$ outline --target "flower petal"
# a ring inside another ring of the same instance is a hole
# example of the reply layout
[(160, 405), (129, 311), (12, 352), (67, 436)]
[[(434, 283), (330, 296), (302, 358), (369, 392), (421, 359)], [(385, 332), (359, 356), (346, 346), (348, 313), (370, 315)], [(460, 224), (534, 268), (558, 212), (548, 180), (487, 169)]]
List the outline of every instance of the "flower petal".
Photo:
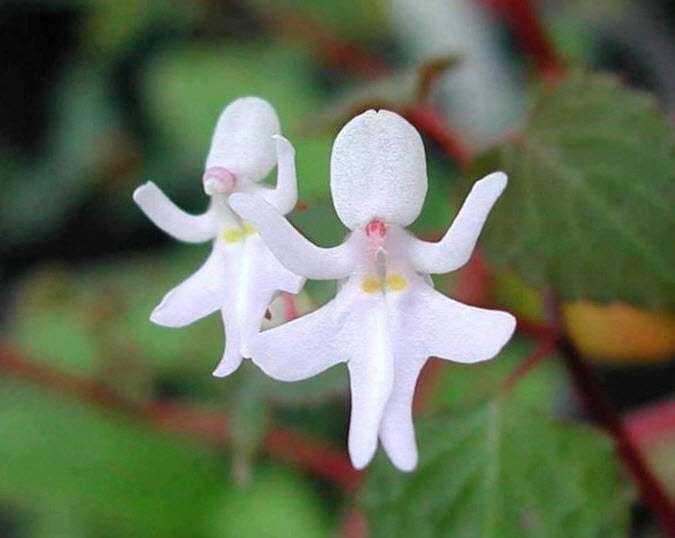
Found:
[(252, 359), (267, 375), (282, 381), (297, 381), (311, 377), (341, 362), (347, 361), (348, 356), (341, 346), (342, 323), (336, 314), (336, 302), (332, 301), (316, 311), (270, 330), (260, 333), (251, 346)]
[(427, 191), (427, 179), (424, 147), (420, 135), (413, 126), (400, 116), (387, 110), (370, 110), (349, 121), (338, 134), (333, 147), (331, 159), (331, 189), (334, 205), (341, 221), (351, 230), (364, 225), (375, 218), (403, 226), (412, 223), (421, 211)]
[(181, 241), (193, 243), (203, 242), (214, 238), (217, 233), (217, 225), (214, 212), (211, 208), (202, 215), (191, 215), (181, 210), (152, 182), (148, 182), (136, 189), (133, 194), (134, 201), (155, 225), (168, 234)]
[(452, 271), (462, 266), (469, 260), (488, 215), (493, 206), (507, 185), (507, 176), (502, 172), (495, 172), (476, 182), (446, 234), (438, 243), (432, 243), (412, 238), (409, 248), (412, 264), (417, 270), (423, 273), (441, 274)]
[(183, 327), (214, 312), (222, 307), (228, 283), (227, 263), (218, 249), (214, 249), (203, 265), (191, 276), (165, 295), (162, 301), (153, 311), (150, 318), (154, 323), (168, 327)]
[(359, 312), (360, 318), (353, 335), (355, 343), (343, 342), (342, 345), (353, 348), (352, 357), (348, 363), (350, 375), (351, 397), (351, 413), (348, 446), (352, 463), (356, 469), (362, 469), (370, 462), (377, 448), (378, 433), (385, 408), (392, 391), (394, 377), (391, 335), (385, 303), (378, 300), (369, 311)]
[(276, 294), (280, 291), (298, 293), (304, 284), (304, 279), (292, 273), (280, 264), (267, 247), (260, 236), (256, 234), (247, 238), (241, 246), (241, 255), (236, 261), (231, 279), (234, 285), (226, 290), (225, 300), (223, 304), (222, 313), (226, 336), (226, 345), (223, 357), (213, 376), (224, 377), (234, 371), (241, 362), (241, 357), (251, 357), (250, 348), (257, 338), (265, 312)]
[(244, 357), (251, 357), (250, 345), (255, 341), (259, 332), (264, 315), (275, 295), (280, 291), (284, 291), (295, 294), (302, 289), (305, 279), (291, 272), (281, 265), (258, 234), (246, 240), (245, 251), (245, 259), (240, 268), (241, 273), (237, 291), (236, 307), (241, 325), (241, 352)]
[(468, 306), (448, 298), (429, 287), (420, 292), (419, 301), (416, 301), (416, 314), (409, 322), (416, 325), (414, 330), (419, 338), (424, 341), (428, 355), (463, 363), (472, 363), (487, 360), (497, 355), (501, 349), (510, 339), (515, 329), (516, 321), (512, 315), (506, 312), (491, 310)]
[(276, 188), (272, 189), (265, 188), (261, 189), (260, 194), (265, 200), (282, 214), (286, 214), (292, 211), (297, 202), (297, 182), (295, 162), (295, 151), (291, 143), (285, 138), (279, 135), (275, 135), (275, 139), (277, 158), (277, 179)]
[(225, 337), (225, 349), (220, 362), (214, 371), (212, 376), (219, 377), (226, 377), (238, 369), (243, 359), (241, 351), (241, 324), (234, 310), (230, 309), (223, 309), (221, 312), (223, 322)]
[(274, 208), (257, 195), (246, 193), (235, 193), (229, 197), (229, 203), (232, 208), (242, 219), (252, 222), (270, 249), (283, 265), (296, 274), (315, 279), (338, 279), (346, 277), (353, 268), (352, 249), (348, 241), (334, 248), (319, 248), (304, 237)]
[(411, 471), (417, 466), (418, 456), (412, 414), (412, 406), (418, 377), (427, 359), (423, 352), (417, 352), (409, 346), (396, 348), (394, 358), (394, 383), (391, 395), (386, 405), (380, 427), (379, 435), (384, 449), (394, 465), (402, 471)]
[(234, 101), (225, 108), (219, 118), (212, 139), (210, 150), (206, 160), (205, 169), (218, 166), (226, 169), (238, 176), (257, 181), (263, 179), (272, 169), (276, 163), (275, 145), (272, 136), (280, 133), (279, 119), (273, 107), (266, 101), (257, 97), (243, 97)]

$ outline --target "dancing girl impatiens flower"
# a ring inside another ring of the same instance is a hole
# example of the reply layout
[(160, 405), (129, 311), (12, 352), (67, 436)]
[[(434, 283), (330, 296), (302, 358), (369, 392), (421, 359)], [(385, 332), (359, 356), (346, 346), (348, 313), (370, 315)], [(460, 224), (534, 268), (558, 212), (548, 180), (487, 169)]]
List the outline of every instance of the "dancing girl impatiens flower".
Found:
[(451, 300), (433, 289), (429, 274), (445, 273), (461, 267), (469, 258), (489, 212), (506, 185), (507, 175), (497, 171), (476, 183), (446, 235), (436, 244), (417, 239), (405, 229), (420, 213), (427, 191), (425, 152), (419, 133), (405, 120), (393, 112), (370, 110), (350, 121), (336, 137), (331, 158), (331, 192), (338, 217), (352, 232), (340, 246), (320, 249), (301, 236), (278, 211), (259, 197), (243, 194), (232, 195), (231, 206), (243, 219), (253, 222), (272, 251), (289, 270), (311, 279), (334, 279), (341, 282), (335, 299), (311, 314), (260, 334), (250, 349), (254, 362), (272, 377), (288, 382), (308, 378), (340, 362), (347, 362), (350, 378), (352, 405), (348, 446), (353, 465), (363, 469), (372, 459), (379, 439), (394, 464), (402, 470), (412, 470), (418, 462), (411, 407), (417, 378), (428, 357), (435, 356), (467, 364), (493, 358), (511, 337), (516, 321), (510, 314), (467, 306)]
[[(243, 356), (249, 357), (248, 346), (259, 330), (262, 318), (274, 295), (280, 291), (296, 293), (302, 288), (305, 279), (292, 273), (278, 262), (251, 224), (239, 218), (230, 208), (229, 199), (233, 192), (246, 192), (265, 200), (281, 214), (290, 212), (298, 199), (293, 148), (290, 143), (279, 135), (280, 127), (276, 113), (269, 103), (256, 97), (245, 97), (234, 101), (223, 110), (215, 128), (203, 178), (203, 187), (210, 200), (209, 209), (199, 216), (187, 214), (173, 204), (154, 183), (149, 182), (136, 189), (133, 198), (148, 217), (165, 232), (182, 241), (195, 243), (213, 240), (213, 249), (206, 261), (193, 275), (168, 293), (152, 313), (151, 320), (158, 324), (169, 327), (183, 327), (220, 309), (225, 327), (226, 341), (224, 355), (214, 375), (225, 376), (237, 369)], [(277, 187), (273, 189), (258, 184), (270, 171), (278, 159)]]

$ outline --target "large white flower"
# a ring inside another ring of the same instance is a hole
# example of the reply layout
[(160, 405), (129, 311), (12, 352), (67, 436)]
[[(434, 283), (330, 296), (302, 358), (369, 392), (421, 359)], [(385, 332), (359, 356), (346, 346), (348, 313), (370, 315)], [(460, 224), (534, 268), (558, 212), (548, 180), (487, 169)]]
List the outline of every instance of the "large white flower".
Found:
[(406, 120), (391, 112), (370, 110), (350, 121), (336, 137), (331, 158), (331, 190), (338, 217), (352, 232), (340, 246), (320, 249), (301, 236), (278, 211), (258, 197), (238, 193), (231, 198), (232, 207), (241, 217), (254, 223), (272, 251), (289, 270), (312, 279), (334, 279), (340, 281), (336, 298), (315, 312), (260, 334), (251, 348), (253, 360), (270, 376), (287, 382), (310, 377), (338, 363), (347, 361), (350, 377), (352, 404), (348, 447), (354, 467), (363, 469), (373, 457), (379, 439), (394, 464), (402, 470), (412, 470), (418, 461), (411, 411), (416, 380), (428, 357), (435, 356), (467, 364), (493, 358), (511, 337), (516, 321), (510, 314), (463, 305), (435, 291), (428, 275), (450, 272), (467, 263), (489, 211), (507, 184), (507, 175), (497, 171), (476, 183), (447, 233), (439, 243), (421, 241), (404, 229), (419, 215), (426, 195), (427, 183), (424, 147), (417, 131)]
[[(192, 243), (213, 240), (213, 250), (204, 264), (190, 277), (167, 294), (151, 314), (151, 321), (164, 326), (182, 327), (220, 309), (224, 324), (226, 339), (224, 355), (214, 375), (226, 376), (239, 366), (243, 356), (250, 356), (248, 346), (259, 330), (262, 318), (274, 295), (282, 290), (296, 294), (302, 287), (305, 279), (294, 274), (279, 263), (251, 224), (239, 218), (230, 208), (229, 199), (233, 192), (244, 192), (259, 197), (281, 214), (290, 212), (298, 199), (293, 148), (287, 140), (279, 135), (280, 127), (276, 113), (269, 103), (257, 97), (245, 97), (232, 102), (221, 113), (214, 132), (203, 178), (203, 187), (210, 200), (209, 209), (202, 215), (190, 215), (175, 206), (154, 183), (149, 182), (136, 189), (132, 197), (146, 215), (162, 230), (179, 240)], [(274, 167), (278, 160), (277, 188), (273, 189), (258, 184)]]

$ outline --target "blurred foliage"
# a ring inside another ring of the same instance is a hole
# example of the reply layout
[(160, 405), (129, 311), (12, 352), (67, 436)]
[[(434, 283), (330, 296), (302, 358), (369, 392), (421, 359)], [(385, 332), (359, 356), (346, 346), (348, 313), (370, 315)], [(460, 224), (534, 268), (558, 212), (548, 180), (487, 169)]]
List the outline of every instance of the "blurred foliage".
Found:
[(476, 407), (418, 422), (418, 441), (422, 448), (418, 468), (414, 474), (393, 473), (390, 464), (380, 459), (373, 468), (361, 499), (368, 511), (370, 535), (374, 537), (436, 537), (440, 536), (477, 537), (529, 536), (538, 537), (620, 537), (626, 535), (628, 492), (618, 466), (612, 457), (613, 448), (607, 439), (587, 428), (557, 425), (535, 412), (502, 396), (483, 403)]
[(208, 505), (208, 501), (225, 486), (220, 478), (227, 470), (213, 453), (184, 440), (151, 433), (142, 425), (90, 409), (29, 387), (3, 380), (0, 386), (0, 423), (4, 434), (0, 449), (3, 466), (0, 494), (48, 511), (51, 503), (77, 510), (77, 517), (89, 527), (89, 534), (125, 537), (146, 537), (150, 528), (154, 536), (188, 535), (198, 524)]
[[(155, 430), (150, 424), (0, 376), (0, 534), (13, 538), (146, 537), (333, 536), (338, 511), (351, 503), (350, 496), (310, 482), (299, 473), (269, 465), (260, 450), (270, 424), (278, 423), (344, 448), (348, 416), (347, 369), (342, 365), (301, 383), (278, 383), (267, 378), (248, 362), (230, 378), (218, 381), (210, 375), (223, 349), (223, 330), (216, 314), (178, 331), (150, 324), (148, 315), (166, 292), (192, 273), (208, 253), (208, 246), (173, 247), (131, 204), (132, 189), (151, 178), (181, 206), (197, 212), (207, 203), (199, 180), (216, 116), (229, 100), (253, 93), (271, 101), (296, 149), (301, 203), (290, 219), (309, 238), (326, 247), (339, 243), (348, 232), (336, 217), (329, 195), (329, 154), (336, 129), (365, 106), (428, 104), (441, 112), (453, 107), (453, 85), (420, 93), (430, 62), (390, 65), (409, 55), (408, 43), (390, 21), (396, 2), (343, 0), (162, 1), (62, 0), (4, 7), (37, 21), (46, 13), (62, 10), (78, 31), (73, 49), (57, 46), (62, 27), (33, 36), (40, 54), (55, 54), (58, 76), (41, 81), (46, 102), (33, 104), (41, 95), (26, 87), (22, 96), (5, 95), (6, 108), (18, 102), (48, 111), (36, 144), (0, 146), (0, 252), (2, 256), (2, 337), (31, 360), (104, 384), (130, 402), (180, 401), (227, 413), (232, 441), (226, 451)], [(496, 272), (495, 301), (533, 321), (546, 321), (539, 290), (548, 286), (563, 298), (624, 302), (672, 309), (675, 303), (672, 273), (673, 130), (650, 98), (607, 76), (576, 70), (562, 83), (539, 86), (529, 115), (502, 140), (490, 140), (495, 149), (481, 156), (468, 176), (472, 183), (484, 171), (503, 168), (512, 182), (489, 219), (482, 245)], [(410, 476), (395, 472), (380, 453), (361, 495), (374, 536), (626, 536), (630, 497), (607, 439), (587, 428), (558, 421), (573, 414), (558, 359), (553, 353), (505, 394), (504, 379), (540, 344), (519, 335), (495, 361), (471, 366), (443, 362), (419, 422), (420, 469)], [(667, 74), (652, 73), (662, 60), (637, 16), (626, 26), (619, 26), (624, 2), (552, 2), (546, 18), (556, 45), (569, 62), (613, 66), (617, 56), (611, 39), (640, 43), (638, 57), (650, 60), (626, 70), (629, 81), (668, 98)], [(433, 237), (447, 229), (458, 206), (458, 167), (427, 139), (429, 195), (414, 232)], [(566, 319), (567, 324), (593, 336), (639, 333), (651, 348), (667, 333), (650, 322), (671, 315), (631, 310), (630, 330), (614, 329), (607, 317)], [(483, 58), (487, 69), (506, 70), (523, 97), (530, 78), (507, 27), (496, 26), (504, 58)], [(335, 295), (335, 283), (309, 282), (297, 303), (304, 313)], [(381, 59), (382, 69), (370, 79), (344, 68), (361, 47)], [(660, 474), (673, 489), (672, 442), (661, 441), (649, 452)], [(32, 69), (18, 57), (8, 78)], [(620, 350), (624, 359), (640, 358), (640, 349)], [(473, 55), (452, 50), (461, 67)], [(271, 305), (272, 323), (281, 322), (279, 305)]]
[(675, 199), (675, 151), (672, 127), (658, 112), (654, 100), (646, 95), (624, 88), (612, 77), (576, 71), (552, 88), (542, 89), (524, 128), (478, 161), (475, 176), (500, 168), (514, 178), (487, 223), (484, 243), (486, 252), (498, 267), (512, 266), (529, 284), (548, 286), (563, 299), (619, 300), (640, 306), (673, 308), (675, 304), (675, 251), (672, 247), (673, 217), (672, 204)]

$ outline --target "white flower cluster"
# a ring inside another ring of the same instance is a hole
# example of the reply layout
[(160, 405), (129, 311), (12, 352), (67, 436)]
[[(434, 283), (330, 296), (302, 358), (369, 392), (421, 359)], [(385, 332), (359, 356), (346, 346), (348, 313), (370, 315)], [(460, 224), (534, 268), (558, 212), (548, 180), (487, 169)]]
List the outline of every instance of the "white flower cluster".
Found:
[[(506, 186), (507, 175), (496, 171), (476, 183), (445, 236), (437, 244), (419, 240), (405, 229), (421, 212), (427, 189), (425, 150), (418, 132), (403, 118), (389, 110), (367, 111), (348, 122), (336, 137), (331, 155), (330, 186), (336, 213), (350, 232), (343, 243), (333, 248), (318, 248), (292, 227), (283, 215), (292, 210), (298, 198), (293, 147), (281, 134), (276, 111), (264, 100), (246, 96), (225, 107), (215, 129), (203, 179), (204, 190), (212, 199), (207, 213), (192, 217), (178, 208), (151, 182), (136, 189), (133, 199), (158, 227), (181, 241), (198, 242), (213, 240), (213, 251), (200, 269), (165, 296), (150, 318), (156, 323), (171, 327), (181, 327), (220, 309), (227, 338), (224, 355), (213, 375), (226, 376), (237, 368), (244, 357), (250, 358), (269, 376), (286, 382), (309, 378), (342, 361), (348, 364), (352, 397), (348, 448), (354, 467), (365, 468), (376, 451), (378, 438), (395, 466), (409, 472), (418, 464), (412, 417), (412, 402), (418, 375), (430, 355), (468, 364), (489, 359), (497, 355), (515, 330), (515, 319), (510, 314), (463, 305), (435, 291), (429, 275), (450, 272), (468, 261), (489, 212)], [(272, 329), (260, 333), (261, 322), (272, 299), (281, 291), (299, 293), (306, 278), (339, 281), (337, 297), (316, 311)], [(277, 163), (277, 186), (273, 189), (258, 184)]]

